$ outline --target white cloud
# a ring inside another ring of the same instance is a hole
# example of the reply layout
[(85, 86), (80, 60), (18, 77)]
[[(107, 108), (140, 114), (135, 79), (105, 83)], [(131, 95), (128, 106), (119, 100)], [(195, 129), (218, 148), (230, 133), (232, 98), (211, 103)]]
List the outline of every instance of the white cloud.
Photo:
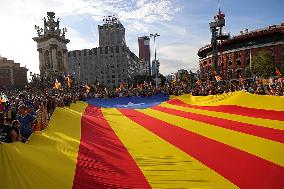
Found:
[(199, 47), (182, 43), (170, 43), (172, 44), (167, 44), (159, 45), (157, 49), (157, 58), (161, 57), (160, 60), (160, 69), (161, 73), (168, 74), (169, 74), (178, 70), (176, 69), (183, 69), (192, 70), (196, 71), (198, 68), (198, 60), (197, 51)]
[(77, 30), (70, 28), (68, 31), (68, 38), (72, 39), (68, 45), (68, 50), (75, 50), (86, 49), (90, 49), (96, 47), (97, 45), (96, 41), (89, 39), (83, 37)]

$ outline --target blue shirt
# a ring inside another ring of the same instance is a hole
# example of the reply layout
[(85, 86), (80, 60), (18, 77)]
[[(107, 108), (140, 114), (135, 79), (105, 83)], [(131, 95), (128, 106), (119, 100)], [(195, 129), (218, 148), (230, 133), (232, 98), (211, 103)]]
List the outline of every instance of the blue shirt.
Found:
[(28, 114), (23, 117), (19, 115), (17, 116), (17, 120), (19, 120), (20, 124), (20, 133), (23, 134), (31, 135), (33, 130), (32, 124), (35, 119), (35, 117), (29, 114)]

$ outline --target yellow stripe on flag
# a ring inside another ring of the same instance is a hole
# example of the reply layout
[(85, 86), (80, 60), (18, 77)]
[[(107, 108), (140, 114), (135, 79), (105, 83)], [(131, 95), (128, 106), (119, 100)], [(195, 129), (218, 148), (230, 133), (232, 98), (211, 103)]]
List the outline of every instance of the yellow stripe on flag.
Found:
[(228, 93), (220, 95), (198, 96), (184, 95), (176, 97), (176, 98), (181, 100), (186, 103), (202, 106), (208, 106), (229, 105), (235, 105), (245, 107), (270, 110), (284, 111), (284, 98), (275, 96), (259, 95), (252, 94), (240, 91), (238, 92)]
[(252, 124), (269, 128), (284, 130), (284, 121), (272, 120), (259, 118), (255, 118), (251, 117), (238, 115), (227, 113), (210, 111), (208, 110), (202, 110), (193, 108), (178, 106), (179, 105), (174, 105), (168, 103), (164, 103), (159, 105), (159, 106), (169, 108), (186, 112), (194, 113), (204, 115), (220, 118), (236, 121), (246, 123)]
[(185, 129), (206, 137), (220, 142), (252, 154), (272, 162), (281, 166), (284, 166), (284, 144), (265, 139), (250, 135), (235, 131), (218, 127), (216, 126), (207, 124), (178, 116), (172, 115), (166, 113), (151, 109), (138, 110), (149, 116), (153, 117), (171, 124)]
[(215, 172), (177, 148), (157, 136), (133, 121), (126, 117), (116, 109), (108, 109), (104, 108), (102, 111), (104, 116), (112, 128), (133, 157), (153, 188), (206, 188), (210, 185), (210, 188), (237, 188), (236, 186)]
[(78, 103), (76, 104), (72, 104), (71, 108), (57, 108), (53, 115), (48, 128), (42, 133), (34, 134), (29, 142), (25, 144), (19, 142), (11, 144), (1, 144), (0, 151), (1, 156), (0, 157), (1, 173), (0, 180), (0, 189), (29, 189), (33, 188), (44, 189), (68, 189), (72, 188), (74, 174), (75, 172), (79, 143), (80, 145), (81, 121), (82, 114), (87, 106), (87, 103)]

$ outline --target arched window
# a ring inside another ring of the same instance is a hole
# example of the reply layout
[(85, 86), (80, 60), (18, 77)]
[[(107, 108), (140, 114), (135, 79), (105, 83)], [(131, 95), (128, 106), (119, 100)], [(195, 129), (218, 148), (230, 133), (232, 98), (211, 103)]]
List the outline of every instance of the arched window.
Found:
[(64, 67), (63, 63), (62, 54), (59, 50), (57, 53), (57, 67), (59, 71), (64, 71)]
[(236, 75), (237, 73), (237, 78), (238, 80), (241, 76), (243, 79), (242, 70), (237, 70)]
[(228, 66), (232, 66), (232, 61), (230, 59), (228, 62)]
[(43, 66), (47, 69), (52, 69), (52, 67), (50, 59), (50, 54), (48, 50), (46, 52), (45, 50), (44, 58), (45, 62), (45, 66)]
[(236, 61), (237, 65), (237, 66), (241, 66), (241, 60), (239, 59)]

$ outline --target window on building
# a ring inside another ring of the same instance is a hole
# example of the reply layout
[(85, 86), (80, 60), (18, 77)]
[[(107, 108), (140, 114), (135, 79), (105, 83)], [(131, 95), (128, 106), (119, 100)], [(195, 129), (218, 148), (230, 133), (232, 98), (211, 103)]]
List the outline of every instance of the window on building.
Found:
[(122, 71), (124, 72), (126, 70), (123, 69)]
[(103, 50), (102, 47), (99, 47), (100, 51), (100, 54), (103, 54)]
[(242, 77), (243, 79), (242, 70), (237, 70), (236, 75), (237, 73), (237, 78), (238, 78)]
[(84, 51), (84, 55), (85, 57), (87, 53), (86, 52), (86, 48)]
[(111, 47), (110, 51), (111, 49), (111, 53), (113, 53), (113, 47)]
[(107, 83), (110, 83), (110, 80), (107, 80)]
[(68, 51), (68, 57), (72, 56), (71, 55), (70, 51), (69, 53)]
[(115, 70), (112, 70), (112, 73), (115, 73)]
[(79, 51), (79, 56), (81, 56), (81, 51)]
[(94, 54), (97, 55), (97, 48), (92, 49), (94, 50)]
[(92, 50), (89, 50), (89, 55), (92, 55)]
[(236, 63), (237, 63), (238, 66), (241, 66), (241, 60), (239, 58)]
[(228, 61), (228, 66), (232, 66), (232, 61), (230, 61), (232, 60)]
[(76, 57), (76, 51), (73, 51), (73, 57)]
[(112, 75), (112, 78), (115, 78), (115, 75)]
[(235, 56), (237, 59), (241, 57), (241, 53), (239, 52), (238, 51), (235, 55)]
[(108, 47), (105, 47), (105, 54), (108, 54)]
[(116, 53), (119, 53), (119, 46), (116, 46)]

